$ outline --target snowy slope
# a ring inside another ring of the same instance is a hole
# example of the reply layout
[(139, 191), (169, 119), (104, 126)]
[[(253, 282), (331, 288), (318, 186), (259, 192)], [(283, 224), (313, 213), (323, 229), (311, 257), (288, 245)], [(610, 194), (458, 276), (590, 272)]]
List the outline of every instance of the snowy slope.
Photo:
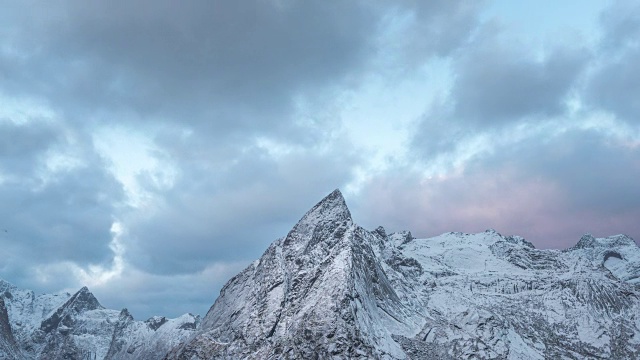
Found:
[(285, 237), (274, 242), (258, 260), (228, 282), (209, 311), (196, 335), (172, 351), (165, 359), (310, 359), (314, 358), (447, 359), (537, 359), (640, 358), (638, 279), (640, 275), (640, 250), (631, 239), (622, 235), (599, 239), (586, 235), (573, 247), (564, 251), (536, 249), (522, 237), (505, 237), (493, 230), (477, 234), (449, 233), (427, 239), (414, 239), (409, 232), (387, 234), (382, 227), (369, 232), (355, 224), (340, 192), (336, 190), (311, 209)]
[(134, 320), (127, 310), (123, 309), (120, 314), (113, 333), (113, 338), (106, 359), (121, 360), (129, 359), (134, 360), (151, 360), (160, 359), (172, 349), (178, 345), (192, 334), (196, 329), (200, 322), (200, 318), (191, 314), (185, 314), (175, 319), (169, 319), (159, 316), (153, 317), (143, 322)]
[(36, 295), (31, 291), (20, 289), (5, 281), (0, 280), (0, 359), (158, 359), (194, 332), (199, 322), (199, 318), (191, 315), (184, 315), (178, 319), (152, 318), (145, 322), (134, 321), (126, 310), (120, 311), (105, 309), (85, 286), (73, 295), (67, 293)]
[[(456, 357), (469, 357), (473, 354), (481, 354), (486, 358), (534, 359), (539, 358), (636, 358), (640, 349), (637, 335), (640, 324), (636, 318), (639, 309), (638, 288), (616, 277), (604, 266), (605, 256), (597, 257), (593, 251), (585, 252), (578, 246), (565, 251), (537, 250), (521, 238), (504, 236), (490, 230), (480, 234), (446, 234), (430, 239), (416, 239), (399, 248), (403, 253), (418, 260), (424, 271), (419, 280), (427, 287), (421, 290), (421, 297), (427, 300), (428, 317), (427, 322), (416, 337), (410, 339), (412, 343), (431, 342), (455, 348), (447, 352)], [(634, 245), (625, 250), (638, 256), (639, 249), (628, 237), (624, 241)], [(597, 240), (602, 243), (608, 243), (612, 238)]]

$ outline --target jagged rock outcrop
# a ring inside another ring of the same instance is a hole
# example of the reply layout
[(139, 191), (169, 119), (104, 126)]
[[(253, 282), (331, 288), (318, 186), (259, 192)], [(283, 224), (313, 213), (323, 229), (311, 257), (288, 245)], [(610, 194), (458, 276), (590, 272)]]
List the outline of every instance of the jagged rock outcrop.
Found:
[(74, 294), (45, 294), (36, 296), (32, 291), (20, 289), (0, 279), (0, 359), (68, 359), (72, 360), (121, 359), (158, 359), (193, 333), (199, 323), (199, 317), (188, 314), (175, 319), (155, 317), (146, 322), (135, 321), (126, 309), (120, 312), (104, 308), (86, 286)]
[(529, 359), (639, 358), (640, 354), (640, 302), (636, 282), (640, 273), (640, 250), (630, 238), (621, 236), (600, 239), (583, 237), (575, 247), (564, 251), (538, 249), (520, 236), (504, 236), (493, 230), (477, 234), (449, 233), (429, 239), (416, 239), (408, 232), (388, 234), (382, 226), (370, 232), (355, 224), (340, 192), (336, 190), (311, 209), (285, 237), (274, 242), (259, 259), (227, 283), (204, 319), (201, 327), (191, 339), (171, 351), (165, 359), (350, 359), (354, 358), (405, 359)]

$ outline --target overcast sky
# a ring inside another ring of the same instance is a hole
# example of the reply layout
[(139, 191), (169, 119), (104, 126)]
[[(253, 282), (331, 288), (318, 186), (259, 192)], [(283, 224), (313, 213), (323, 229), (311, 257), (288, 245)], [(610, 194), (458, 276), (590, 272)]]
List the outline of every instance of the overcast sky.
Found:
[(640, 5), (635, 1), (465, 1), (326, 1), (260, 0), (238, 1), (22, 1), (0, 0), (0, 274), (0, 278), (37, 292), (75, 291), (86, 284), (106, 307), (127, 308), (140, 320), (155, 314), (175, 316), (185, 312), (205, 314), (224, 282), (259, 256), (273, 240), (283, 236), (310, 207), (335, 188), (341, 188), (356, 222), (370, 229), (382, 224), (390, 231), (409, 230), (418, 238), (450, 231), (476, 232), (495, 227), (500, 233), (522, 235), (540, 248), (564, 248), (574, 245), (584, 232), (602, 236), (624, 233), (640, 240)]

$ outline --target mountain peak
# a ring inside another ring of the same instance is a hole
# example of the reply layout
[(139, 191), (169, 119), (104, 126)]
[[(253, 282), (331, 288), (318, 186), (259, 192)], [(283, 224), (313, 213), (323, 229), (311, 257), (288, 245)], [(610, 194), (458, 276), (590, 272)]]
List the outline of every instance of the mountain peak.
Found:
[(344, 198), (339, 189), (336, 189), (326, 196), (304, 215), (301, 221), (307, 219), (312, 219), (314, 220), (319, 218), (329, 220), (351, 220), (351, 215)]
[(352, 223), (351, 213), (348, 208), (340, 190), (337, 189), (326, 196), (306, 213), (293, 228), (286, 237), (285, 241), (285, 245), (289, 246), (294, 243), (301, 245), (309, 242), (315, 229), (319, 226), (329, 223)]
[(613, 248), (623, 246), (637, 246), (634, 240), (630, 237), (622, 234), (610, 236), (605, 238), (596, 238), (590, 234), (584, 234), (575, 246), (568, 250), (575, 249), (598, 248)]
[(575, 248), (591, 248), (595, 246), (596, 244), (596, 239), (590, 234), (586, 234), (582, 236), (578, 242), (574, 247)]
[(72, 308), (78, 312), (84, 312), (82, 311), (101, 309), (103, 308), (97, 299), (86, 286), (83, 286), (77, 293), (73, 295), (71, 299), (68, 302), (68, 306)]
[(72, 318), (77, 315), (91, 310), (104, 309), (95, 297), (86, 286), (84, 286), (72, 296), (61, 306), (54, 311), (49, 317), (42, 321), (40, 329), (48, 333), (55, 329), (57, 329), (60, 323), (67, 318)]
[(17, 288), (11, 283), (4, 280), (0, 278), (0, 292), (3, 292), (7, 290), (13, 290)]
[(324, 198), (341, 198), (344, 203), (344, 199), (342, 194), (338, 187), (329, 194)]

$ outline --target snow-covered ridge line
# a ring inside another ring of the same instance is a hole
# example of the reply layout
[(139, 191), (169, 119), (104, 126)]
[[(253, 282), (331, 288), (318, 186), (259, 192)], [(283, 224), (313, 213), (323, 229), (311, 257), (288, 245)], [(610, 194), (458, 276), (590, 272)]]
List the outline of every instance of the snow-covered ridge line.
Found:
[(194, 337), (168, 354), (166, 359), (296, 359), (319, 358), (347, 359), (358, 358), (397, 359), (529, 359), (640, 358), (640, 307), (638, 283), (640, 272), (640, 250), (632, 239), (622, 234), (601, 239), (586, 235), (573, 247), (565, 250), (540, 250), (520, 236), (504, 236), (492, 229), (478, 234), (448, 233), (426, 239), (416, 239), (408, 232), (388, 234), (382, 226), (370, 232), (354, 223), (341, 193), (337, 189), (307, 212), (285, 238), (275, 241), (260, 258), (227, 283)]
[(36, 296), (0, 280), (0, 353), (11, 359), (165, 359), (169, 360), (244, 359), (540, 359), (640, 358), (640, 248), (625, 234), (601, 238), (585, 235), (573, 247), (563, 250), (540, 250), (520, 236), (505, 236), (492, 229), (477, 234), (449, 233), (426, 239), (414, 238), (409, 231), (388, 234), (383, 226), (371, 231), (356, 225), (340, 191), (335, 190), (307, 212), (286, 236), (273, 242), (259, 259), (228, 281), (203, 320), (188, 314), (174, 320), (156, 316), (144, 322), (134, 320), (127, 310), (105, 310), (85, 287), (75, 294)]

